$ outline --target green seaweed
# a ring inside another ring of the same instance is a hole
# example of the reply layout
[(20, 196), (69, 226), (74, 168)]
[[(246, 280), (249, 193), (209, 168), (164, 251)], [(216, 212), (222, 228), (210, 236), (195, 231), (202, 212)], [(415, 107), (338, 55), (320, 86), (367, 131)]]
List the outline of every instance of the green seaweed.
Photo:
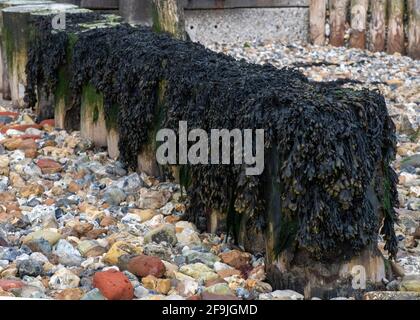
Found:
[(113, 104), (108, 110), (108, 111), (105, 115), (106, 126), (108, 131), (114, 130), (118, 130), (118, 112), (119, 108), (117, 104)]
[(88, 117), (91, 118), (93, 123), (97, 123), (99, 119), (99, 113), (102, 112), (103, 106), (103, 94), (99, 93), (93, 85), (89, 84), (84, 87), (83, 94), (83, 102), (85, 109), (87, 112)]

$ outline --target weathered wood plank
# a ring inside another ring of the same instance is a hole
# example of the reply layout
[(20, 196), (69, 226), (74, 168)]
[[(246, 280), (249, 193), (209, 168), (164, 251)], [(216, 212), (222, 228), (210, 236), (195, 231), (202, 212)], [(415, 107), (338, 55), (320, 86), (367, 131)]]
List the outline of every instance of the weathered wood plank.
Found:
[[(54, 94), (55, 98), (55, 116), (56, 126), (70, 131), (80, 128), (81, 134), (84, 138), (90, 139), (96, 147), (107, 147), (110, 158), (116, 159), (119, 155), (118, 145), (119, 141), (116, 119), (118, 112), (118, 105), (112, 108), (112, 117), (108, 119), (105, 118), (104, 103), (104, 94), (96, 89), (93, 85), (89, 84), (84, 85), (82, 92), (80, 108), (74, 106), (70, 109), (72, 94), (69, 85), (69, 73), (70, 65), (62, 65), (59, 73), (57, 89)], [(66, 51), (73, 52), (75, 44), (78, 40), (80, 32), (98, 28), (110, 28), (120, 23), (120, 17), (107, 15), (103, 20), (87, 22), (80, 25), (80, 31), (69, 33), (73, 44)]]
[(310, 0), (310, 38), (311, 42), (315, 45), (325, 45), (325, 26), (326, 16), (327, 0)]
[(371, 2), (371, 13), (370, 30), (369, 49), (376, 52), (385, 50), (386, 28), (386, 18), (387, 0), (376, 0)]
[(71, 10), (78, 9), (78, 7), (70, 4), (62, 4), (52, 3), (54, 4), (36, 5), (32, 5), (9, 7), (3, 10), (3, 43), (6, 54), (8, 79), (10, 83), (11, 100), (13, 104), (20, 107), (25, 106), (23, 101), (26, 83), (26, 66), (28, 59), (28, 48), (32, 33), (29, 16), (35, 12), (49, 14), (64, 12)]
[(83, 137), (91, 139), (97, 147), (107, 147), (107, 135), (106, 124), (104, 114), (104, 110), (103, 95), (97, 91), (92, 85), (86, 85), (83, 90), (82, 94), (81, 103), (81, 134)]
[(415, 59), (420, 59), (420, 0), (408, 0), (409, 19), (408, 34), (408, 55)]
[(352, 32), (350, 38), (350, 46), (354, 48), (365, 49), (366, 45), (366, 26), (368, 6), (368, 0), (351, 0), (351, 24)]
[[(2, 39), (3, 19), (3, 15), (0, 11), (0, 91), (3, 95), (3, 100), (10, 100), (11, 98), (10, 86), (7, 72), (7, 68), (5, 58), (6, 52), (3, 51)], [(23, 5), (32, 4), (30, 5), (46, 4), (53, 3), (53, 1), (33, 0), (0, 0), (0, 10), (4, 9), (8, 7)]]
[(389, 1), (389, 5), (388, 10), (389, 14), (388, 27), (387, 48), (387, 52), (391, 54), (396, 53), (404, 53), (405, 49), (404, 42), (404, 0), (393, 0)]
[(153, 0), (152, 4), (153, 20), (153, 28), (158, 32), (166, 32), (172, 34), (176, 38), (184, 40), (187, 38), (187, 34), (185, 30), (185, 20), (183, 6), (182, 2), (179, 0)]
[(347, 14), (350, 0), (330, 0), (329, 4), (330, 14), (331, 33), (330, 38), (330, 44), (334, 46), (344, 46), (345, 42), (345, 35)]

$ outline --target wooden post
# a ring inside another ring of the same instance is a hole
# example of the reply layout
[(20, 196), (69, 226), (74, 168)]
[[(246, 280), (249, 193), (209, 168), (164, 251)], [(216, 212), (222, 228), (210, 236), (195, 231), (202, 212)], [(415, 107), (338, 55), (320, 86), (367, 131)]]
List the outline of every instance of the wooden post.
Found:
[(387, 52), (391, 54), (398, 53), (404, 53), (404, 0), (393, 0), (389, 2), (389, 6), (388, 10), (389, 14), (388, 28), (387, 47)]
[(350, 46), (354, 48), (365, 49), (366, 43), (366, 26), (368, 6), (368, 0), (351, 0), (351, 25), (352, 31), (350, 39)]
[[(60, 67), (57, 88), (54, 94), (55, 101), (54, 110), (56, 127), (65, 129), (69, 131), (80, 129), (82, 136), (89, 139), (94, 143), (96, 147), (107, 147), (110, 158), (116, 159), (119, 155), (119, 150), (118, 146), (119, 140), (117, 124), (118, 110), (118, 106), (113, 106), (109, 119), (105, 119), (104, 102), (103, 94), (90, 84), (83, 86), (80, 109), (75, 107), (70, 110), (71, 92), (69, 86), (71, 67), (68, 63)], [(80, 24), (80, 32), (74, 32), (68, 34), (71, 40), (67, 51), (71, 53), (77, 40), (78, 42), (79, 33), (89, 30), (99, 28), (111, 28), (120, 24), (120, 17), (113, 15), (105, 15), (103, 20), (87, 22)], [(80, 9), (84, 10), (90, 11), (86, 9)]]
[(387, 0), (376, 0), (371, 2), (371, 15), (370, 30), (370, 34), (369, 49), (374, 52), (381, 51), (385, 50), (386, 26), (386, 18)]
[[(10, 100), (11, 98), (10, 87), (7, 73), (7, 69), (5, 57), (6, 53), (3, 48), (2, 41), (3, 19), (3, 15), (1, 11), (0, 13), (0, 91), (3, 95), (3, 100)], [(4, 9), (8, 7), (26, 5), (50, 4), (54, 1), (34, 0), (0, 0), (0, 11)]]
[(12, 102), (15, 106), (24, 107), (24, 97), (26, 82), (26, 66), (28, 59), (28, 48), (30, 40), (33, 35), (29, 17), (34, 13), (39, 12), (47, 14), (54, 14), (71, 10), (78, 9), (78, 7), (70, 4), (58, 4), (57, 3), (42, 5), (31, 5), (10, 7), (3, 10), (3, 43), (6, 54), (8, 79), (10, 83), (11, 97)]
[(330, 12), (331, 35), (330, 36), (330, 44), (334, 46), (344, 46), (345, 42), (345, 36), (346, 22), (349, 3), (349, 0), (330, 0), (329, 4)]
[(124, 19), (125, 22), (150, 26), (153, 24), (152, 17), (152, 0), (120, 0), (119, 6), (119, 10), (120, 14)]
[[(267, 277), (274, 289), (291, 289), (304, 294), (305, 298), (318, 297), (325, 299), (339, 295), (339, 279), (343, 280), (350, 275), (354, 266), (362, 266), (366, 272), (366, 282), (372, 284), (377, 284), (389, 276), (386, 272), (385, 259), (379, 250), (375, 242), (366, 248), (359, 254), (348, 260), (344, 258), (330, 263), (313, 260), (305, 249), (297, 247), (293, 242), (293, 238), (296, 231), (296, 226), (282, 211), (282, 197), (278, 195), (283, 187), (277, 178), (280, 173), (282, 162), (274, 147), (266, 156), (266, 162), (264, 176), (264, 199), (267, 206), (265, 216), (267, 220), (266, 230), (263, 240), (259, 240), (259, 235), (253, 229), (247, 228), (242, 229), (245, 238), (249, 239), (249, 245), (243, 244), (248, 251), (261, 242), (266, 243), (266, 257), (265, 257)], [(373, 210), (382, 211), (378, 199), (375, 194), (371, 200)], [(343, 284), (341, 288), (352, 292), (351, 283)], [(279, 247), (283, 248), (279, 254)], [(374, 195), (374, 186), (371, 191)], [(281, 239), (278, 238), (281, 233)]]
[(97, 147), (107, 147), (107, 133), (105, 119), (103, 95), (96, 90), (92, 85), (88, 84), (83, 89), (81, 101), (81, 134), (83, 137), (91, 139)]
[(310, 0), (310, 39), (312, 44), (317, 45), (325, 45), (325, 32), (326, 12), (327, 0)]
[[(181, 0), (152, 0), (151, 7), (153, 18), (153, 29), (157, 32), (165, 32), (170, 34), (174, 37), (181, 40), (187, 40), (187, 34), (185, 28), (185, 22), (183, 4)], [(138, 170), (152, 176), (161, 176), (161, 169), (156, 160), (156, 146), (155, 136), (161, 125), (158, 115), (163, 107), (164, 96), (166, 88), (166, 83), (164, 78), (159, 84), (158, 93), (158, 101), (155, 112), (155, 122), (149, 136), (149, 144), (137, 155)]]
[(409, 19), (408, 34), (408, 55), (414, 59), (420, 59), (420, 0), (408, 0)]
[(185, 22), (184, 11), (181, 0), (153, 0), (152, 4), (153, 24), (153, 28), (158, 32), (165, 32), (169, 33), (178, 39), (185, 40), (187, 39), (187, 34), (185, 28)]

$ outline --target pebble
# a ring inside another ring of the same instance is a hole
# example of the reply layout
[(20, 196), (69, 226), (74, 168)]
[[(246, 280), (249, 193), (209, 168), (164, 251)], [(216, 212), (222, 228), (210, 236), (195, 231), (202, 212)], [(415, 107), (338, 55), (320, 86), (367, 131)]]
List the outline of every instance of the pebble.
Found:
[(67, 241), (63, 239), (61, 239), (57, 244), (54, 250), (54, 254), (58, 257), (59, 264), (60, 263), (65, 266), (78, 266), (80, 265), (82, 261), (82, 257), (79, 251), (71, 244)]
[(158, 278), (162, 277), (165, 273), (166, 269), (163, 263), (160, 258), (149, 256), (144, 255), (140, 255), (130, 259), (128, 263), (127, 268), (131, 273), (142, 278), (151, 275)]
[(416, 292), (420, 293), (420, 275), (406, 275), (402, 280), (400, 284), (400, 291), (405, 291)]
[(121, 272), (113, 270), (108, 271), (100, 272), (95, 273), (93, 280), (93, 286), (99, 289), (102, 295), (109, 300), (132, 300), (134, 297), (134, 289), (131, 283), (127, 277)]
[(134, 293), (135, 297), (140, 299), (145, 297), (149, 294), (149, 290), (144, 287), (139, 285), (134, 289)]
[(240, 269), (249, 266), (251, 261), (251, 255), (248, 253), (237, 250), (233, 250), (220, 254), (219, 257), (220, 257), (222, 262), (236, 269)]
[(197, 280), (207, 281), (216, 279), (218, 276), (213, 270), (204, 264), (202, 263), (195, 263), (193, 264), (185, 265), (180, 268), (179, 271), (184, 274), (189, 276)]
[(79, 288), (71, 288), (69, 289), (65, 289), (57, 293), (54, 297), (57, 300), (68, 300), (72, 301), (77, 300), (81, 300), (81, 299), (84, 295), (83, 291)]
[(166, 224), (161, 226), (160, 226), (146, 233), (144, 237), (144, 241), (146, 244), (151, 242), (158, 243), (165, 242), (173, 246), (178, 242), (175, 231), (175, 227), (172, 225)]
[(304, 296), (301, 294), (291, 290), (276, 290), (276, 291), (269, 293), (264, 293), (259, 295), (259, 300), (303, 300)]
[(193, 263), (200, 262), (205, 264), (209, 267), (212, 268), (216, 262), (220, 261), (220, 258), (213, 254), (208, 252), (201, 252), (193, 250), (188, 250), (183, 251), (183, 254), (186, 258), (186, 262), (190, 264)]
[(103, 200), (107, 203), (111, 205), (115, 205), (116, 206), (123, 202), (126, 198), (126, 195), (124, 191), (119, 188), (115, 187), (110, 187), (105, 193), (103, 197)]
[(104, 296), (100, 291), (100, 290), (96, 288), (86, 293), (80, 300), (108, 300)]
[(26, 246), (28, 246), (31, 250), (33, 252), (40, 252), (47, 256), (51, 254), (52, 252), (52, 247), (51, 245), (46, 239), (42, 238), (38, 238), (26, 242)]
[(20, 277), (22, 277), (26, 276), (26, 275), (35, 277), (43, 274), (43, 265), (41, 262), (30, 259), (26, 259), (17, 262), (17, 269)]
[(64, 268), (60, 268), (50, 279), (49, 283), (49, 287), (52, 289), (59, 290), (75, 288), (79, 287), (80, 279), (78, 276), (68, 269)]
[(61, 237), (62, 236), (58, 233), (54, 231), (46, 229), (42, 229), (31, 233), (27, 236), (23, 238), (23, 243), (26, 244), (31, 242), (32, 241), (42, 239), (46, 240), (51, 246), (57, 243)]

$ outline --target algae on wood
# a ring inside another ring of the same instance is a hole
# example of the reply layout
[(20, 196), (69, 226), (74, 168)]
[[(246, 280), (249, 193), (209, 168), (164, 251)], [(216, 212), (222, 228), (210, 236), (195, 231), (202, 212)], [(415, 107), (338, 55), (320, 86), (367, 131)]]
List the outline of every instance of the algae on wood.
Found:
[(7, 69), (5, 58), (5, 54), (3, 46), (3, 35), (2, 37), (3, 31), (3, 15), (1, 11), (2, 10), (8, 7), (26, 5), (50, 4), (54, 3), (53, 1), (43, 0), (0, 0), (0, 91), (3, 95), (3, 100), (10, 100), (11, 98), (8, 76), (6, 67)]
[(185, 28), (185, 23), (184, 10), (182, 4), (183, 2), (179, 0), (152, 0), (152, 4), (153, 26), (154, 30), (158, 32), (166, 32), (178, 39), (187, 40), (187, 34)]
[(86, 138), (92, 140), (97, 147), (107, 147), (107, 132), (104, 111), (103, 95), (97, 92), (97, 90), (90, 84), (85, 86), (82, 93), (81, 106), (81, 135)]
[[(101, 20), (95, 20), (77, 24), (78, 31), (66, 31), (68, 38), (65, 61), (63, 61), (59, 71), (57, 87), (56, 87), (54, 95), (54, 113), (57, 127), (70, 131), (76, 130), (80, 130), (80, 108), (74, 107), (72, 104), (72, 93), (70, 88), (71, 72), (70, 60), (71, 62), (74, 46), (78, 40), (80, 33), (89, 30), (100, 28), (108, 28), (119, 24), (120, 17), (112, 15), (106, 15), (108, 16), (103, 16)], [(92, 11), (85, 9), (83, 9), (85, 13), (91, 13)]]
[(3, 10), (3, 42), (6, 54), (8, 78), (10, 83), (11, 97), (12, 103), (21, 107), (24, 105), (23, 97), (24, 98), (26, 82), (26, 67), (28, 59), (28, 49), (29, 43), (34, 35), (34, 30), (31, 26), (30, 17), (32, 13), (43, 12), (46, 14), (57, 14), (67, 10), (76, 9), (77, 7), (73, 5), (61, 4), (49, 4), (45, 5), (31, 5), (12, 7), (7, 8)]
[[(117, 101), (121, 159), (128, 167), (136, 169), (138, 154), (150, 147), (151, 159), (155, 160), (154, 134), (162, 125), (175, 131), (181, 121), (188, 121), (188, 127), (208, 130), (214, 128), (266, 128), (264, 150), (266, 171), (260, 176), (245, 176), (244, 166), (227, 165), (184, 165), (179, 168), (180, 183), (188, 186), (189, 205), (186, 218), (197, 223), (198, 228), (216, 230), (220, 226), (249, 251), (266, 253), (266, 264), (271, 282), (275, 289), (294, 288), (313, 294), (322, 281), (333, 281), (322, 297), (341, 288), (334, 280), (351, 267), (352, 261), (365, 260), (364, 267), (373, 266), (372, 281), (376, 282), (384, 273), (376, 247), (381, 224), (389, 252), (395, 256), (396, 244), (394, 229), (395, 178), (390, 174), (393, 170), (375, 171), (376, 167), (387, 168), (395, 154), (395, 129), (386, 109), (385, 100), (379, 93), (340, 87), (336, 84), (322, 84), (311, 82), (298, 71), (250, 64), (208, 50), (197, 44), (178, 40), (164, 34), (157, 35), (149, 29), (123, 25), (118, 28), (90, 30), (80, 36), (73, 64), (75, 78), (93, 82), (91, 90), (85, 88), (83, 101), (102, 101), (98, 95), (102, 91), (106, 124), (109, 105)], [(100, 119), (100, 107), (83, 109), (93, 121)], [(103, 57), (106, 62), (96, 64)]]
[(156, 152), (158, 145), (156, 139), (156, 135), (158, 130), (162, 128), (163, 113), (165, 109), (165, 94), (166, 84), (165, 80), (161, 80), (158, 85), (157, 98), (158, 96), (157, 103), (155, 109), (154, 116), (154, 120), (152, 125), (149, 131), (149, 135), (148, 142), (144, 147), (142, 151), (138, 155), (138, 172), (144, 172), (151, 176), (161, 176), (162, 172), (161, 168), (157, 162), (156, 156)]

